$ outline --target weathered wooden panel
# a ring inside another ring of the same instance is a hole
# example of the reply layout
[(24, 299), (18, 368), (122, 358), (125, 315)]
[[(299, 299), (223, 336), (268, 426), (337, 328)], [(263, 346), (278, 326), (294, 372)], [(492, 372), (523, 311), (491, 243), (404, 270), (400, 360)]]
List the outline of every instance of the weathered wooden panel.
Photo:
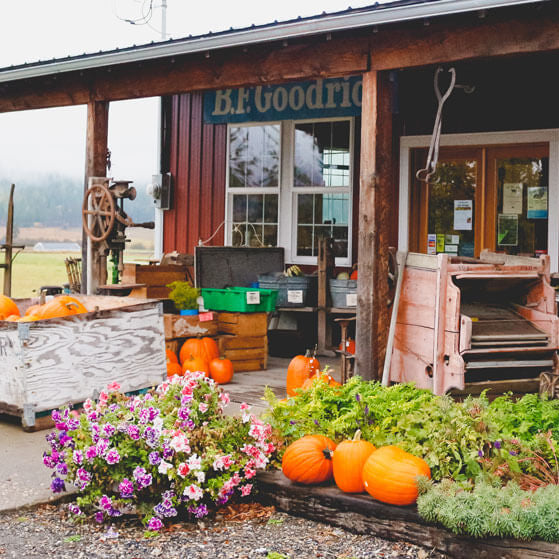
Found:
[(25, 380), (23, 372), (23, 359), (21, 343), (17, 329), (11, 328), (12, 329), (0, 331), (0, 402), (7, 405), (20, 406), (23, 404), (25, 391)]
[(398, 312), (398, 323), (419, 325), (428, 328), (434, 328), (435, 322), (436, 280), (437, 275), (436, 270), (431, 270), (417, 269), (406, 267), (404, 271), (403, 282)]
[(218, 327), (217, 319), (201, 322), (198, 315), (188, 316), (190, 315), (164, 314), (164, 321), (165, 338), (169, 339), (185, 337), (210, 336), (216, 336)]

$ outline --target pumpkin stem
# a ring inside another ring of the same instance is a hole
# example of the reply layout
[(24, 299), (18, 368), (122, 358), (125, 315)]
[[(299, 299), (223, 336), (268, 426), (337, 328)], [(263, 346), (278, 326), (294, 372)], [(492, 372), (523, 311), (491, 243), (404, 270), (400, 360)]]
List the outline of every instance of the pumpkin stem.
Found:
[(361, 430), (359, 429), (357, 429), (352, 440), (354, 441), (358, 441), (361, 440)]
[(333, 455), (333, 453), (331, 449), (327, 447), (322, 450), (322, 452), (323, 454), (326, 459), (331, 460)]

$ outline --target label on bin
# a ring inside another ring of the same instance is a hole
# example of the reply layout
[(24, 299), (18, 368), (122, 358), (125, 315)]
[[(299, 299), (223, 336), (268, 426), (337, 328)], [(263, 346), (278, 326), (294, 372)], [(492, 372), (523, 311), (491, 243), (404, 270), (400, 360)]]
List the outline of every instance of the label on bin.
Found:
[(357, 305), (357, 294), (355, 293), (348, 293), (350, 294), (346, 294), (346, 306), (349, 307), (356, 307)]
[(248, 304), (255, 305), (260, 304), (260, 292), (258, 291), (247, 291), (246, 294), (246, 303)]
[(302, 304), (303, 302), (303, 290), (288, 290), (287, 293), (287, 301), (290, 303), (298, 304)]

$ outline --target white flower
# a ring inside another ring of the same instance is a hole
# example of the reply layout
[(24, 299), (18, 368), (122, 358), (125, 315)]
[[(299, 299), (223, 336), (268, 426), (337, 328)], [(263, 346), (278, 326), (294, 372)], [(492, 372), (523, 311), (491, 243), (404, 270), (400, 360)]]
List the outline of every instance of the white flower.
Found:
[(172, 468), (173, 467), (171, 463), (166, 462), (165, 460), (161, 460), (161, 461), (158, 467), (158, 472), (164, 475), (167, 474), (168, 470)]
[(197, 454), (193, 454), (188, 458), (187, 463), (188, 467), (192, 470), (200, 470), (201, 468), (201, 459)]
[(199, 483), (203, 483), (205, 480), (206, 475), (205, 474), (203, 471), (197, 471), (195, 475), (198, 482)]
[(183, 495), (191, 499), (196, 501), (200, 500), (203, 496), (203, 491), (199, 486), (192, 484), (191, 485), (186, 487), (183, 492)]

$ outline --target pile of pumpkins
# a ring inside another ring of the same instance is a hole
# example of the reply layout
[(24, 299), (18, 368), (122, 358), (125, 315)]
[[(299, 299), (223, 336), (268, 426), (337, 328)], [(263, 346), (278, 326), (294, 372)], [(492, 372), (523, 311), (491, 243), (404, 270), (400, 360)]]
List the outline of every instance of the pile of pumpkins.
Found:
[(325, 436), (319, 435), (307, 435), (295, 441), (286, 448), (282, 461), (282, 471), (286, 477), (295, 482), (305, 484), (320, 484), (333, 478), (339, 490), (348, 493), (360, 493), (366, 491), (374, 498), (382, 502), (395, 505), (412, 505), (418, 498), (417, 478), (421, 475), (431, 479), (430, 468), (424, 460), (409, 453), (396, 446), (385, 446), (377, 448), (371, 443), (360, 439), (360, 431), (357, 431), (353, 439), (343, 441), (338, 444)]
[(21, 317), (20, 311), (15, 302), (10, 298), (4, 295), (0, 295), (0, 320), (15, 322), (31, 322), (46, 319), (64, 317), (89, 312), (86, 308), (80, 301), (73, 297), (66, 295), (57, 296), (43, 304), (31, 305)]
[(187, 338), (181, 347), (178, 355), (170, 349), (166, 349), (167, 363), (167, 375), (170, 377), (174, 375), (182, 376), (187, 371), (195, 372), (200, 371), (204, 372), (207, 377), (210, 377), (219, 384), (226, 384), (232, 380), (234, 371), (232, 362), (228, 359), (220, 357), (218, 345), (214, 339), (209, 337), (202, 337), (198, 338)]
[(326, 371), (320, 371), (320, 364), (316, 356), (316, 352), (312, 355), (308, 349), (305, 355), (297, 355), (291, 360), (288, 366), (286, 378), (286, 390), (289, 397), (297, 396), (296, 389), (308, 390), (316, 380), (320, 379), (324, 381), (329, 385), (335, 387), (341, 385)]

